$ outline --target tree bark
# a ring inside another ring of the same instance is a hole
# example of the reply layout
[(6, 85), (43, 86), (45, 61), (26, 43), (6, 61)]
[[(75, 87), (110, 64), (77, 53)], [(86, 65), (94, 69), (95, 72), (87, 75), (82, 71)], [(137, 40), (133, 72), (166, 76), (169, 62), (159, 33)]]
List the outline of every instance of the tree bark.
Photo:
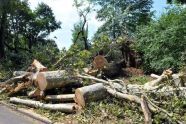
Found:
[(50, 101), (56, 101), (65, 102), (70, 101), (74, 101), (75, 95), (76, 94), (64, 94), (62, 95), (47, 95), (45, 98), (45, 100)]
[(91, 102), (103, 99), (108, 95), (107, 92), (102, 83), (98, 83), (96, 84), (95, 84), (87, 86), (82, 87), (75, 90), (75, 102), (80, 106), (85, 107), (85, 105), (89, 102)]
[(64, 87), (66, 85), (67, 85), (79, 82), (77, 78), (71, 73), (64, 70), (58, 70), (60, 71), (55, 71), (39, 72), (36, 76), (35, 83), (36, 87), (37, 87), (42, 91), (46, 90), (47, 89), (57, 88)]
[(16, 76), (14, 77), (19, 76), (29, 74), (32, 72), (20, 71), (14, 71), (13, 74), (13, 76)]
[(11, 99), (10, 97), (10, 102), (15, 103), (21, 104), (37, 108), (40, 108), (52, 110), (60, 111), (68, 113), (72, 113), (76, 112), (76, 111), (78, 108), (78, 106), (73, 103), (71, 104), (67, 103), (69, 104), (45, 104), (38, 101), (30, 100), (26, 100), (14, 97), (12, 97)]
[(5, 46), (4, 44), (5, 40), (4, 42), (5, 30), (6, 22), (7, 18), (7, 14), (4, 7), (3, 6), (2, 12), (2, 16), (0, 26), (0, 59), (4, 58), (5, 56)]

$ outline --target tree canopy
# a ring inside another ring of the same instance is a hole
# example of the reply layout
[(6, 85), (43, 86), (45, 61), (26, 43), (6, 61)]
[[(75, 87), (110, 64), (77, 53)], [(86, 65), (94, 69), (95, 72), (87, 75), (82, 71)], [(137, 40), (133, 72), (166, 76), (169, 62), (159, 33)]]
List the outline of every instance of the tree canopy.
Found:
[(186, 9), (182, 9), (177, 7), (169, 10), (161, 16), (159, 20), (155, 21), (152, 21), (149, 25), (145, 26), (142, 26), (138, 31), (136, 35), (136, 42), (138, 50), (143, 53), (144, 64), (145, 70), (160, 72), (164, 69), (168, 68), (172, 68), (176, 70), (178, 70), (182, 65), (186, 63), (185, 61), (186, 45), (186, 37), (185, 39), (186, 31), (186, 21), (185, 23), (186, 17)]
[(136, 26), (143, 24), (147, 24), (147, 22), (149, 22), (151, 18), (151, 13), (150, 9), (152, 6), (152, 0), (116, 0), (118, 1), (112, 0), (90, 0), (92, 3), (100, 6), (98, 10), (97, 11), (97, 16), (98, 20), (103, 21), (104, 21), (104, 24), (98, 30), (98, 34), (102, 32), (106, 32), (110, 37), (114, 39), (125, 34), (130, 35), (135, 31)]
[[(54, 41), (46, 39), (47, 36), (52, 32), (60, 28), (61, 28), (61, 22), (57, 21), (52, 10), (48, 5), (44, 3), (40, 3), (36, 9), (32, 11), (27, 0), (21, 0), (7, 1), (1, 0), (0, 15), (0, 56), (1, 60), (8, 60), (13, 60), (13, 58), (18, 58), (11, 62), (18, 64), (29, 60), (36, 56), (37, 55), (33, 53), (42, 53), (46, 55), (47, 49), (42, 51), (40, 49), (42, 45), (43, 48), (48, 47), (50, 47), (51, 52), (58, 50), (57, 46)], [(52, 51), (54, 47), (55, 49), (56, 50)], [(22, 60), (24, 61), (19, 61)]]

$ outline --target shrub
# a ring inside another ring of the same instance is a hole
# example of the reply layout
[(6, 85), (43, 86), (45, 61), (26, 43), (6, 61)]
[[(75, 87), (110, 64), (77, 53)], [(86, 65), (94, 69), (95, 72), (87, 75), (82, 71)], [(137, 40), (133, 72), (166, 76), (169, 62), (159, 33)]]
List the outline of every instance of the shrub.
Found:
[(186, 43), (186, 9), (178, 8), (172, 8), (174, 9), (170, 9), (157, 20), (158, 21), (153, 21), (146, 26), (140, 27), (137, 32), (136, 34), (136, 38), (137, 50), (143, 54), (143, 58), (144, 70), (149, 71), (161, 72), (165, 69), (169, 68), (173, 68), (174, 70), (178, 70), (180, 66), (182, 66), (185, 62), (184, 55), (185, 57)]

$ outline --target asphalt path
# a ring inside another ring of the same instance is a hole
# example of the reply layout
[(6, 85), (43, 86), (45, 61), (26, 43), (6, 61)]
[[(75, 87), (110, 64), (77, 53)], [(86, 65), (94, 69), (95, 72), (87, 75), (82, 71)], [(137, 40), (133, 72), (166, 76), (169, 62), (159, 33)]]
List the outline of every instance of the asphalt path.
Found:
[(0, 105), (0, 124), (44, 124), (44, 123), (33, 119), (25, 115), (11, 109), (6, 107), (7, 106), (5, 106), (1, 104)]

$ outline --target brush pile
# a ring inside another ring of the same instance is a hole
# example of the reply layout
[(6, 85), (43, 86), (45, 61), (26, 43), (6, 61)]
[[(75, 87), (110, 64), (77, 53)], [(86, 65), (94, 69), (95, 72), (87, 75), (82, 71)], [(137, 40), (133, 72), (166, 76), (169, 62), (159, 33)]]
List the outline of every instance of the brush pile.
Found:
[[(100, 78), (99, 74), (105, 74), (104, 70), (111, 75), (110, 71), (111, 72), (119, 67), (119, 63), (115, 64), (115, 68), (110, 69), (109, 63), (107, 63), (104, 59), (103, 63), (97, 59), (97, 61), (102, 64), (97, 65), (94, 61), (94, 68), (90, 70), (85, 73), (72, 70), (64, 70), (50, 71), (38, 61), (34, 60), (30, 67), (25, 71), (17, 71), (13, 73), (13, 77), (4, 82), (0, 83), (0, 93), (8, 93), (8, 96), (10, 96), (10, 102), (18, 104), (23, 104), (31, 107), (48, 109), (61, 111), (67, 113), (75, 113), (81, 109), (85, 108), (88, 103), (93, 102), (104, 99), (108, 96), (111, 96), (138, 104), (144, 114), (144, 119), (146, 124), (150, 124), (153, 120), (152, 117), (153, 113), (162, 113), (170, 118), (174, 118), (174, 112), (166, 110), (158, 106), (161, 104), (158, 98), (161, 96), (166, 97), (176, 96), (177, 97), (186, 99), (186, 72), (183, 71), (179, 73), (175, 74), (169, 69), (164, 71), (161, 75), (150, 74), (153, 80), (145, 83), (144, 85), (132, 84), (126, 84), (123, 80), (119, 79), (109, 79), (108, 77)], [(55, 91), (56, 89), (59, 91), (68, 90), (68, 94), (60, 94), (59, 92), (54, 94), (48, 93), (48, 91)], [(26, 99), (22, 99), (14, 96), (19, 96), (20, 93), (24, 94), (26, 90)], [(92, 84), (83, 87), (83, 83), (84, 80), (92, 82)], [(182, 123), (180, 120), (176, 120), (177, 123)], [(150, 96), (155, 96), (153, 100)], [(118, 71), (115, 73), (114, 74), (118, 73)]]

